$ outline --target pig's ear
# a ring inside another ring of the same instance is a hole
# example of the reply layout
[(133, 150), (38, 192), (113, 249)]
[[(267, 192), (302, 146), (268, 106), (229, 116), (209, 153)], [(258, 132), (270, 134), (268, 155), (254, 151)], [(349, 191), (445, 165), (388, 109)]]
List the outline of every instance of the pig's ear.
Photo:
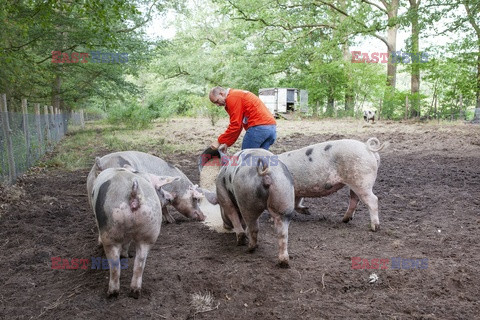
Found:
[(98, 172), (102, 171), (104, 169), (102, 169), (100, 161), (100, 157), (96, 157), (95, 160), (95, 170)]
[(198, 200), (203, 198), (204, 197), (203, 193), (199, 191), (198, 185), (193, 185), (189, 187), (189, 191), (191, 192), (193, 198)]
[(125, 169), (133, 173), (138, 173), (138, 170), (137, 170), (130, 165), (126, 164), (122, 167)]
[(180, 180), (180, 177), (163, 176), (159, 176), (151, 174), (150, 173), (150, 178), (152, 183), (157, 190), (163, 186), (170, 183), (174, 181)]
[(170, 193), (166, 191), (161, 188), (160, 188), (159, 192), (161, 192), (166, 200), (169, 202), (173, 201), (174, 199), (174, 198), (173, 194)]
[(216, 193), (208, 191), (209, 190), (199, 188), (198, 190), (203, 193), (203, 194), (209, 203), (214, 204), (214, 205), (218, 204), (217, 196)]

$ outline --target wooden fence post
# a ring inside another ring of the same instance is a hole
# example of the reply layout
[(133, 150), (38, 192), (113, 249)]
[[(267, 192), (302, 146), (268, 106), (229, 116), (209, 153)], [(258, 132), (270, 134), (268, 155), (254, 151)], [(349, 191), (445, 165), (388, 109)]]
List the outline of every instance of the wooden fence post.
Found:
[(40, 105), (41, 104), (37, 103), (34, 105), (35, 115), (35, 121), (37, 136), (39, 146), (38, 148), (38, 152), (37, 156), (40, 157), (40, 156), (43, 152), (43, 136), (41, 128), (41, 122), (40, 109)]
[(9, 123), (7, 103), (6, 94), (3, 94), (1, 98), (2, 106), (2, 114), (3, 112), (2, 121), (2, 126), (3, 130), (7, 143), (7, 149), (9, 168), (9, 183), (12, 184), (16, 181), (16, 174), (14, 157), (13, 152), (13, 147), (11, 135), (11, 131)]
[(53, 143), (55, 143), (57, 141), (56, 136), (57, 131), (55, 125), (55, 115), (53, 106), (50, 106), (49, 109), (50, 113), (49, 120), (50, 126), (50, 130), (52, 137)]
[(23, 131), (25, 140), (26, 150), (26, 159), (27, 167), (29, 167), (31, 163), (31, 147), (30, 138), (28, 116), (27, 103), (27, 99), (22, 99), (22, 105), (23, 125)]
[(46, 145), (49, 147), (50, 142), (52, 138), (51, 136), (50, 127), (48, 110), (48, 106), (44, 106), (44, 117), (45, 127), (46, 141)]
[(57, 141), (60, 140), (61, 136), (61, 128), (60, 114), (60, 110), (59, 108), (55, 108), (55, 121), (57, 133)]
[(80, 120), (81, 128), (84, 129), (85, 129), (85, 122), (84, 115), (84, 111), (82, 108), (80, 111)]
[(409, 119), (408, 118), (409, 101), (408, 96), (407, 95), (405, 101), (405, 120)]
[(463, 98), (462, 94), (460, 94), (459, 99), (459, 109), (460, 113), (459, 118), (462, 118), (462, 120), (465, 120), (465, 111), (463, 109)]
[(378, 113), (378, 117), (377, 121), (380, 120), (381, 120), (382, 105), (383, 101), (381, 98), (380, 100)]

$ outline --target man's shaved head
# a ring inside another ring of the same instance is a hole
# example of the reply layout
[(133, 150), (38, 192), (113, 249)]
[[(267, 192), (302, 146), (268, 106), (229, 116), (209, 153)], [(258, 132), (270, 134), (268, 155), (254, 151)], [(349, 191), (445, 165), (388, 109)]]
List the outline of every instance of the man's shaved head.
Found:
[(209, 98), (211, 102), (219, 106), (225, 106), (225, 101), (227, 93), (225, 89), (223, 87), (217, 86), (212, 89), (211, 90), (209, 94)]

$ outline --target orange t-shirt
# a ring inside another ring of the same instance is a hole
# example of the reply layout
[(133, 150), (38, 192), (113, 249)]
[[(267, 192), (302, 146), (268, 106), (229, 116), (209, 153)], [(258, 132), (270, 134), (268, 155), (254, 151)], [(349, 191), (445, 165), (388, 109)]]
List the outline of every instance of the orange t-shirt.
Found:
[(246, 130), (251, 127), (261, 125), (276, 125), (276, 121), (271, 113), (262, 101), (254, 94), (248, 91), (234, 89), (230, 89), (225, 101), (226, 103), (225, 109), (230, 117), (230, 124), (224, 133), (218, 137), (218, 142), (221, 144), (233, 145), (238, 138), (242, 130), (242, 126)]

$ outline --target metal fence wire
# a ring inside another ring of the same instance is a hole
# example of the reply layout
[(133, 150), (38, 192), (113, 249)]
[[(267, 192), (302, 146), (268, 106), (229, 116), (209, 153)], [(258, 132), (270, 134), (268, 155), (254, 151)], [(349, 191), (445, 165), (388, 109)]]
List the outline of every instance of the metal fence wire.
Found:
[[(69, 114), (62, 113), (46, 114), (39, 114), (11, 112), (6, 112), (2, 109), (0, 123), (2, 127), (0, 131), (0, 183), (12, 184), (16, 181), (17, 177), (24, 173), (41, 158), (44, 153), (53, 150), (55, 144), (66, 134), (68, 127)], [(7, 117), (9, 129), (6, 126), (5, 117)], [(13, 162), (13, 170), (11, 170)]]

